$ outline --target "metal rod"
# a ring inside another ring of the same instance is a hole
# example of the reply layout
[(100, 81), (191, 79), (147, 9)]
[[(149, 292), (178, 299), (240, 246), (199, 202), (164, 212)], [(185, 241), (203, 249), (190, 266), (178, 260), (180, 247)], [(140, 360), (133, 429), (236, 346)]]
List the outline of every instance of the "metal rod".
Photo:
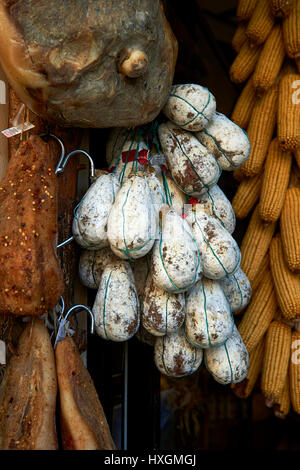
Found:
[(63, 154), (56, 168), (55, 173), (56, 174), (63, 172), (66, 165), (70, 157), (76, 154), (81, 153), (83, 154), (89, 159), (90, 163), (90, 177), (92, 180), (95, 176), (95, 169), (93, 160), (89, 154), (85, 151), (81, 149), (76, 149), (78, 150), (71, 151), (65, 158)]
[(56, 248), (59, 248), (69, 243), (74, 240), (74, 237), (73, 236), (67, 239), (63, 242), (57, 245)]

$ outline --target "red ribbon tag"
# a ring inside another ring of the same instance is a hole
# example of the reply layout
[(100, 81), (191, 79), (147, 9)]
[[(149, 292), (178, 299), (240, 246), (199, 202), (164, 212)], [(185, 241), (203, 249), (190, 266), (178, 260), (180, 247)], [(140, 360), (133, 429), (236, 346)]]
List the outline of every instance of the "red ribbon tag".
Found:
[[(137, 153), (136, 149), (134, 149), (130, 151), (126, 151), (122, 152), (121, 156), (122, 160), (123, 163), (135, 161)], [(137, 160), (140, 164), (145, 165), (148, 163), (148, 159), (149, 151), (146, 149), (142, 149), (138, 152), (138, 156)]]
[(190, 197), (188, 203), (189, 204), (191, 204), (193, 206), (199, 203), (198, 199), (194, 197)]

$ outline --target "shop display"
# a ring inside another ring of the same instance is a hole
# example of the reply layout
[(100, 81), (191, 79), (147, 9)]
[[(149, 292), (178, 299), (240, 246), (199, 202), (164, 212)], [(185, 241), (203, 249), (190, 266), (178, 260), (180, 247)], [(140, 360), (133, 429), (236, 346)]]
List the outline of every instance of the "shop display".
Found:
[[(300, 311), (299, 294), (300, 290), (298, 262), (299, 244), (297, 238), (299, 194), (298, 157), (300, 143), (299, 110), (297, 95), (298, 82), (300, 78), (297, 55), (300, 49), (299, 38), (299, 1), (267, 1), (251, 2), (240, 0), (238, 6), (238, 17), (240, 21), (233, 45), (238, 54), (231, 68), (231, 79), (237, 83), (246, 82), (232, 112), (231, 119), (246, 130), (251, 144), (250, 158), (233, 174), (239, 183), (232, 205), (238, 219), (250, 218), (241, 245), (241, 266), (252, 286), (253, 295), (238, 326), (239, 331), (249, 352), (250, 360), (249, 372), (245, 380), (231, 387), (238, 397), (248, 397), (256, 386), (260, 387), (268, 407), (272, 407), (276, 417), (285, 418), (290, 411), (300, 412), (295, 399), (300, 386), (293, 378), (298, 373), (293, 352), (296, 343), (291, 342), (291, 337), (297, 337)], [(261, 48), (251, 63), (243, 77), (239, 76), (237, 67), (245, 58), (244, 47)], [(251, 8), (252, 13), (242, 15)]]
[[(7, 139), (8, 166), (0, 185), (0, 450), (114, 450), (131, 448), (138, 426), (130, 421), (129, 406), (135, 405), (142, 423), (147, 407), (154, 416), (152, 433), (174, 425), (175, 413), (187, 407), (191, 417), (182, 416), (180, 433), (195, 431), (195, 440), (205, 443), (211, 422), (233, 414), (231, 404), (238, 407), (246, 429), (264, 409), (278, 423), (292, 413), (300, 414), (299, 346), (300, 342), (300, 92), (300, 0), (237, 0), (237, 26), (231, 42), (235, 57), (226, 73), (229, 87), (238, 98), (232, 103), (225, 84), (205, 63), (222, 42), (222, 30), (213, 48), (203, 48), (203, 63), (194, 74), (187, 58), (187, 70), (176, 69), (178, 43), (166, 18), (177, 7), (160, 0), (127, 0), (123, 2), (98, 0), (54, 2), (26, 0), (0, 1), (0, 77), (0, 108), (5, 105), (9, 123), (1, 136)], [(182, 32), (191, 51), (196, 37), (209, 36), (202, 23), (189, 32), (179, 16), (174, 28)], [(206, 402), (214, 389), (218, 398), (228, 392), (228, 401)], [(68, 317), (74, 310), (87, 311), (90, 319)], [(196, 395), (199, 415), (191, 413)], [(90, 347), (99, 349), (90, 364)], [(196, 1), (190, 11), (203, 10)], [(93, 382), (93, 368), (101, 380)], [(149, 400), (149, 389), (158, 395)], [(6, 93), (1, 95), (3, 75)], [(257, 411), (257, 392), (262, 402)], [(161, 443), (160, 436), (154, 444), (156, 450)], [(183, 46), (181, 57), (189, 56)], [(131, 392), (134, 375), (135, 398)], [(67, 184), (70, 166), (73, 174)]]

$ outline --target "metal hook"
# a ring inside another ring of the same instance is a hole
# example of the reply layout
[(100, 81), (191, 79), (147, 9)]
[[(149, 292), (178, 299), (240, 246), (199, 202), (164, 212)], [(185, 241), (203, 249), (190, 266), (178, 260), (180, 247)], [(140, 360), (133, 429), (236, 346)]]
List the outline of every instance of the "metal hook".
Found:
[(54, 134), (50, 133), (42, 133), (44, 134), (39, 134), (40, 137), (48, 136), (54, 138), (59, 144), (61, 148), (61, 153), (60, 160), (58, 161), (62, 161), (64, 159), (65, 155), (65, 148), (63, 143), (61, 139)]
[(90, 163), (90, 178), (92, 181), (95, 176), (95, 169), (93, 160), (89, 154), (85, 151), (80, 149), (76, 150), (71, 151), (65, 158), (64, 153), (61, 157), (55, 171), (55, 174), (62, 173), (70, 157), (76, 154), (81, 153), (83, 154), (89, 159)]
[(81, 309), (85, 310), (89, 313), (91, 320), (91, 327), (90, 331), (93, 335), (94, 331), (94, 329), (95, 321), (93, 312), (86, 306), (78, 304), (70, 308), (66, 314), (64, 318), (65, 323), (67, 320), (67, 319), (72, 312), (77, 309)]

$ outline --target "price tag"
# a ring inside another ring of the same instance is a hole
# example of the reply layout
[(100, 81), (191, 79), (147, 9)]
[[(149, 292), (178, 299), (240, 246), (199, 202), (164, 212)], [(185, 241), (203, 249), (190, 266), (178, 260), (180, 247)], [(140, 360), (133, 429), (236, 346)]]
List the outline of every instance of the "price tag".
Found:
[(5, 365), (6, 363), (6, 345), (4, 341), (0, 340), (0, 363), (1, 365)]
[(24, 123), (24, 125), (22, 124), (0, 131), (8, 138), (20, 134), (23, 132), (25, 132), (35, 127), (34, 124), (30, 123)]

